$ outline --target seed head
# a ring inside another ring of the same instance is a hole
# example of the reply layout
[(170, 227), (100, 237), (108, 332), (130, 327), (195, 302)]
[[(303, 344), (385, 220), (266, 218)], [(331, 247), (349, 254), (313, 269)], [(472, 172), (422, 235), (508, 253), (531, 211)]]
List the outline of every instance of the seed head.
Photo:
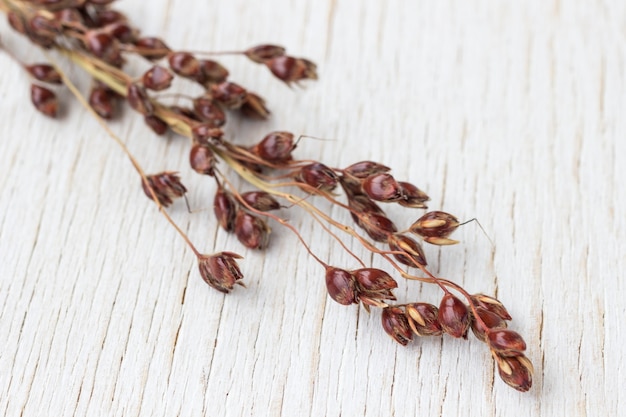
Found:
[(222, 187), (218, 187), (214, 199), (214, 212), (219, 223), (222, 228), (227, 231), (233, 231), (234, 229), (236, 213), (236, 204), (231, 194)]
[(32, 64), (34, 65), (25, 66), (25, 69), (36, 79), (43, 82), (54, 84), (62, 84), (62, 80), (61, 76), (53, 66), (46, 64)]
[(406, 313), (410, 327), (415, 334), (419, 336), (438, 336), (442, 334), (442, 327), (438, 320), (438, 310), (436, 306), (426, 303), (413, 303), (406, 306)]
[(213, 152), (208, 146), (199, 143), (195, 143), (192, 147), (189, 158), (191, 167), (197, 172), (205, 175), (214, 176), (215, 157)]
[(200, 62), (191, 54), (187, 52), (176, 52), (170, 54), (168, 60), (170, 68), (177, 74), (185, 77), (193, 79), (201, 75), (201, 71)]
[(522, 354), (509, 356), (496, 354), (494, 355), (497, 364), (499, 374), (503, 381), (508, 385), (519, 391), (524, 392), (528, 391), (532, 385), (532, 377), (534, 372), (532, 364), (528, 358)]
[(401, 188), (402, 198), (398, 202), (401, 206), (413, 208), (427, 208), (425, 202), (431, 199), (424, 192), (414, 185), (407, 182), (398, 182)]
[(169, 47), (161, 39), (154, 37), (145, 37), (138, 39), (135, 43), (135, 52), (147, 59), (152, 60), (158, 60), (163, 58), (168, 55), (171, 51)]
[(289, 85), (294, 82), (309, 79), (317, 80), (316, 66), (313, 62), (300, 58), (295, 58), (287, 56), (278, 56), (265, 61), (264, 62), (273, 74), (279, 79)]
[(231, 252), (222, 252), (212, 255), (202, 255), (198, 258), (200, 275), (208, 285), (223, 293), (229, 293), (233, 288), (235, 284), (245, 286), (240, 281), (243, 277), (236, 260), (243, 258), (239, 255)]
[(144, 86), (148, 89), (155, 91), (161, 91), (170, 87), (171, 83), (173, 79), (173, 75), (165, 68), (161, 66), (155, 65), (146, 72), (144, 74), (142, 77), (142, 82)]
[(481, 293), (470, 296), (474, 304), (483, 308), (495, 314), (499, 317), (504, 320), (511, 320), (512, 318), (502, 303), (498, 300), (494, 298)]
[(400, 308), (394, 307), (388, 307), (383, 309), (381, 318), (382, 320), (382, 325), (385, 332), (401, 345), (406, 346), (412, 338), (412, 333), (406, 315)]
[[(504, 329), (507, 327), (507, 323), (500, 317), (491, 311), (487, 310), (480, 306), (476, 306), (476, 311), (478, 316), (482, 321), (488, 329), (493, 330)], [(472, 317), (471, 325), (472, 331), (477, 338), (483, 342), (487, 342), (487, 337), (484, 328), (477, 321), (475, 317)]]
[(384, 242), (388, 240), (389, 236), (397, 231), (397, 229), (395, 225), (386, 215), (374, 212), (364, 212), (360, 213), (355, 213), (358, 219), (357, 223), (374, 241)]
[(362, 185), (363, 191), (373, 200), (384, 202), (392, 202), (401, 200), (403, 197), (402, 191), (400, 185), (395, 180), (392, 175), (385, 173), (380, 173), (378, 174), (372, 175), (363, 180)]
[(354, 276), (348, 271), (333, 267), (328, 267), (326, 270), (325, 279), (328, 293), (333, 300), (340, 304), (347, 305), (358, 302), (356, 298), (356, 282)]
[(237, 109), (244, 103), (247, 95), (247, 91), (239, 85), (231, 82), (226, 81), (221, 83), (212, 85), (211, 88), (211, 94), (215, 100), (230, 109)]
[(154, 105), (150, 99), (144, 87), (135, 83), (133, 83), (128, 86), (127, 93), (127, 100), (130, 106), (135, 110), (143, 115), (150, 115), (154, 113)]
[(390, 171), (390, 168), (376, 162), (368, 161), (360, 161), (349, 166), (342, 171), (346, 174), (352, 177), (359, 179), (365, 179), (368, 177)]
[(389, 234), (387, 240), (390, 250), (395, 252), (400, 250), (406, 254), (392, 254), (397, 260), (405, 265), (413, 267), (417, 267), (417, 264), (425, 266), (427, 265), (426, 257), (420, 244), (413, 239), (407, 236), (395, 233)]
[(281, 206), (279, 202), (270, 194), (264, 191), (252, 191), (241, 194), (242, 199), (249, 205), (253, 208), (257, 210), (265, 212), (279, 209)]
[(137, 37), (138, 31), (130, 26), (127, 22), (123, 21), (117, 21), (105, 25), (102, 29), (103, 31), (119, 41), (123, 43), (130, 43), (134, 41)]
[(158, 117), (154, 115), (145, 115), (144, 118), (145, 123), (158, 135), (163, 135), (168, 129), (168, 124), (164, 121)]
[(422, 237), (426, 242), (437, 245), (449, 245), (459, 243), (455, 240), (447, 239), (450, 234), (455, 231), (460, 224), (455, 216), (441, 211), (434, 211), (425, 214), (421, 217), (410, 227), (410, 231)]
[(338, 178), (334, 171), (325, 165), (317, 162), (310, 164), (302, 167), (297, 175), (297, 180), (321, 191), (329, 192), (336, 188), (338, 182)]
[(219, 63), (219, 62), (211, 60), (199, 60), (200, 67), (202, 76), (201, 76), (203, 83), (211, 84), (224, 82), (227, 78), (229, 74), (228, 70)]
[(397, 282), (386, 272), (382, 270), (374, 268), (362, 268), (350, 272), (356, 278), (357, 300), (361, 301), (365, 307), (372, 306), (385, 308), (387, 305), (383, 300), (394, 300), (397, 298), (393, 295), (392, 290), (397, 287)]
[(246, 117), (254, 119), (264, 119), (270, 116), (270, 110), (266, 107), (265, 102), (261, 97), (253, 93), (248, 92), (245, 101), (239, 109), (242, 114)]
[(89, 103), (91, 107), (98, 115), (104, 119), (112, 119), (114, 112), (114, 102), (113, 95), (108, 87), (106, 87), (97, 83), (92, 88), (90, 92), (89, 99)]
[(263, 63), (268, 60), (274, 58), (282, 56), (285, 54), (285, 48), (277, 45), (263, 44), (265, 45), (259, 45), (250, 48), (243, 52), (249, 59), (257, 63)]
[(509, 355), (523, 352), (526, 348), (526, 344), (521, 335), (514, 331), (507, 329), (497, 329), (495, 330), (491, 330), (487, 332), (487, 342), (492, 350), (505, 355)]
[(446, 293), (441, 301), (438, 312), (438, 320), (442, 327), (443, 331), (452, 336), (457, 338), (461, 337), (466, 338), (470, 323), (470, 314), (465, 304), (459, 299), (450, 293)]
[(251, 150), (257, 156), (266, 161), (279, 164), (289, 162), (292, 158), (291, 153), (295, 147), (294, 142), (294, 136), (291, 132), (277, 131), (268, 134), (257, 144), (252, 147)]
[(55, 118), (57, 114), (59, 105), (58, 100), (54, 92), (44, 87), (32, 83), (31, 88), (31, 100), (35, 108), (40, 112), (45, 115), (49, 117)]
[(157, 174), (146, 176), (148, 183), (142, 180), (142, 187), (147, 197), (153, 199), (150, 189), (151, 188), (162, 206), (167, 207), (172, 204), (174, 199), (182, 197), (187, 191), (176, 172), (167, 171)]
[(203, 121), (209, 124), (213, 127), (219, 127), (225, 124), (226, 119), (226, 115), (218, 103), (208, 97), (201, 96), (194, 99), (193, 104), (196, 115)]
[(114, 66), (120, 66), (123, 62), (123, 60), (119, 46), (116, 39), (106, 32), (99, 30), (89, 30), (84, 35), (84, 40), (85, 46), (93, 55)]
[(268, 246), (271, 229), (270, 228), (266, 221), (242, 210), (238, 210), (235, 219), (235, 233), (239, 241), (248, 248), (253, 249), (264, 249)]

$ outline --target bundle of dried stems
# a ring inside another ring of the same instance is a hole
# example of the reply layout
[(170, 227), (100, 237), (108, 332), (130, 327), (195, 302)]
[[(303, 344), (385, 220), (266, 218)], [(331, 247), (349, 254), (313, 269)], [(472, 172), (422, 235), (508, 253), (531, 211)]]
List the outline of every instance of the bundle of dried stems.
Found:
[[(428, 196), (413, 184), (396, 180), (390, 173), (390, 168), (374, 161), (361, 161), (344, 168), (333, 168), (318, 161), (296, 159), (293, 154), (298, 142), (292, 133), (285, 131), (271, 132), (252, 147), (239, 146), (226, 138), (222, 129), (229, 112), (237, 112), (247, 118), (265, 118), (270, 115), (263, 98), (230, 80), (228, 70), (214, 58), (217, 53), (199, 53), (173, 50), (161, 38), (141, 36), (124, 15), (110, 7), (111, 0), (0, 0), (0, 7), (6, 14), (11, 27), (41, 48), (58, 51), (94, 77), (88, 99), (84, 99), (66, 75), (51, 64), (22, 65), (32, 79), (31, 102), (45, 116), (56, 117), (59, 105), (56, 94), (49, 85), (64, 85), (100, 119), (112, 119), (123, 101), (140, 114), (155, 133), (161, 135), (170, 130), (189, 138), (189, 164), (199, 174), (215, 179), (214, 214), (223, 230), (234, 233), (244, 247), (262, 250), (269, 244), (271, 220), (292, 230), (312, 257), (323, 267), (329, 297), (343, 305), (361, 304), (368, 312), (373, 308), (382, 309), (382, 328), (399, 344), (406, 345), (416, 336), (449, 336), (467, 339), (469, 330), (490, 349), (503, 382), (520, 391), (531, 388), (533, 369), (525, 354), (526, 344), (518, 333), (506, 327), (511, 317), (499, 300), (484, 294), (471, 294), (453, 281), (436, 276), (429, 272), (420, 240), (433, 245), (450, 245), (459, 243), (449, 237), (462, 223), (454, 215), (441, 211), (427, 211), (405, 231), (399, 231), (378, 203), (395, 204), (411, 209), (427, 210)], [(175, 171), (146, 174), (122, 142), (102, 123), (103, 127), (122, 148), (139, 174), (143, 190), (182, 237), (197, 257), (200, 276), (212, 288), (227, 294), (237, 285), (243, 286), (238, 254), (231, 252), (202, 254), (168, 215), (166, 208), (188, 191)], [(358, 269), (338, 268), (320, 259), (307, 244), (296, 228), (273, 211), (288, 207), (302, 208), (354, 257)], [(278, 79), (288, 85), (317, 78), (316, 65), (309, 60), (288, 55), (282, 46), (260, 45), (235, 53), (267, 68)], [(398, 286), (396, 281), (387, 271), (369, 267), (349, 249), (338, 233), (357, 241), (367, 250), (384, 258), (401, 278), (437, 285), (444, 293), (438, 305), (414, 301), (397, 304), (393, 290)], [(168, 90), (175, 76), (200, 85), (204, 93), (191, 99), (189, 108), (167, 104), (153, 92)], [(292, 193), (294, 187), (348, 211), (363, 234), (335, 219), (304, 196)], [(240, 193), (215, 164), (220, 159), (257, 190)], [(148, 61), (152, 67), (139, 77), (131, 76), (122, 69), (129, 56), (138, 56)], [(406, 273), (405, 266), (417, 270), (420, 274)], [(338, 189), (343, 190), (343, 198), (333, 192)], [(371, 241), (386, 245), (385, 250)]]

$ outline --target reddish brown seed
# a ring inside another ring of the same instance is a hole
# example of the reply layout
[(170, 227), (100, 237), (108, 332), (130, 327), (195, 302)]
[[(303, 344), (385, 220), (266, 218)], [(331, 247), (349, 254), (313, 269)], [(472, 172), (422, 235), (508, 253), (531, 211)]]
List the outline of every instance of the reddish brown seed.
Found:
[(355, 279), (350, 272), (342, 269), (332, 267), (328, 267), (326, 270), (325, 279), (328, 293), (331, 298), (338, 303), (344, 305), (349, 305), (357, 302), (355, 291)]
[(401, 206), (413, 208), (427, 208), (425, 202), (431, 199), (424, 192), (414, 185), (406, 182), (398, 182), (401, 188), (402, 198), (398, 202)]
[(344, 189), (348, 197), (348, 203), (351, 210), (350, 214), (355, 222), (360, 225), (362, 221), (358, 218), (360, 214), (369, 213), (375, 213), (386, 217), (384, 211), (375, 203), (371, 199), (365, 195), (361, 194), (354, 194), (347, 189), (344, 181), (341, 181), (341, 184)]
[(502, 303), (498, 300), (494, 298), (481, 293), (470, 296), (474, 304), (483, 308), (495, 314), (504, 320), (511, 320), (512, 318)]
[(255, 119), (264, 119), (270, 116), (270, 110), (266, 107), (265, 102), (261, 97), (253, 93), (248, 92), (245, 100), (239, 110), (244, 117)]
[[(500, 317), (494, 313), (483, 308), (477, 305), (476, 310), (478, 316), (482, 321), (483, 324), (489, 329), (497, 330), (498, 329), (503, 329), (507, 327), (507, 323)], [(471, 323), (472, 331), (476, 337), (483, 342), (487, 342), (487, 340), (484, 327), (480, 325), (475, 317), (473, 317)]]
[(368, 177), (390, 171), (390, 168), (378, 163), (370, 161), (360, 161), (349, 166), (343, 170), (345, 174), (355, 178), (361, 179), (365, 179)]
[(357, 223), (373, 240), (381, 242), (386, 242), (389, 236), (397, 231), (395, 224), (383, 214), (372, 212), (364, 212), (360, 213), (356, 213), (358, 219)]
[(284, 163), (289, 161), (292, 159), (291, 152), (295, 149), (294, 140), (294, 136), (291, 132), (277, 131), (268, 134), (257, 144), (252, 147), (251, 151), (262, 159), (269, 162), (276, 163)]
[(158, 60), (165, 57), (170, 53), (170, 49), (160, 38), (152, 37), (146, 37), (138, 39), (134, 44), (135, 46), (135, 52), (147, 59), (154, 60)]
[(401, 188), (391, 174), (384, 173), (368, 176), (362, 183), (362, 189), (371, 199), (383, 202), (394, 202), (402, 199), (402, 193)]
[(405, 265), (413, 267), (418, 267), (418, 264), (425, 266), (427, 265), (425, 254), (420, 244), (410, 237), (403, 235), (394, 233), (389, 235), (387, 240), (390, 250), (395, 252), (400, 251), (404, 252), (404, 254), (392, 254), (397, 260)]
[(273, 74), (273, 75), (287, 84), (307, 79), (317, 79), (316, 66), (314, 63), (305, 59), (295, 58), (287, 56), (277, 56), (279, 57), (272, 58), (264, 62)]
[(170, 87), (171, 83), (173, 79), (173, 76), (166, 68), (156, 65), (143, 74), (142, 78), (142, 82), (144, 86), (148, 89), (155, 91), (161, 91)]
[(199, 143), (195, 143), (192, 147), (189, 158), (191, 167), (197, 172), (206, 175), (213, 176), (214, 174), (215, 157), (213, 152), (208, 146)]
[[(325, 165), (317, 162), (301, 167), (297, 175), (297, 180), (310, 186), (320, 191), (329, 192), (336, 188), (338, 181), (338, 177), (334, 171)], [(308, 188), (306, 191), (310, 191)]]
[(470, 323), (470, 314), (465, 304), (459, 299), (450, 293), (446, 293), (441, 301), (438, 312), (438, 320), (445, 332), (450, 335), (457, 338), (461, 337), (466, 338)]
[(228, 70), (219, 63), (219, 62), (211, 60), (199, 60), (200, 67), (203, 81), (210, 84), (224, 82), (227, 78), (229, 74)]
[(168, 124), (164, 121), (158, 117), (154, 115), (145, 115), (144, 118), (145, 123), (158, 135), (163, 135), (168, 129)]
[(31, 65), (25, 66), (25, 69), (36, 79), (43, 82), (54, 84), (62, 84), (62, 80), (61, 76), (58, 72), (53, 66), (46, 64), (35, 64)]
[(422, 237), (429, 243), (440, 245), (453, 244), (458, 243), (458, 241), (447, 239), (448, 236), (455, 231), (460, 224), (456, 217), (450, 214), (440, 211), (433, 211), (425, 214), (421, 217), (410, 227), (410, 231)]
[(534, 372), (532, 364), (526, 356), (519, 354), (521, 355), (507, 356), (495, 355), (496, 361), (498, 368), (499, 374), (503, 381), (508, 385), (519, 391), (524, 392), (528, 391), (532, 385), (532, 377)]
[(31, 100), (35, 108), (40, 112), (47, 116), (52, 118), (56, 117), (58, 110), (58, 100), (54, 92), (44, 87), (32, 83), (31, 88)]
[(502, 354), (508, 354), (526, 351), (526, 344), (521, 335), (514, 331), (507, 329), (498, 329), (496, 330), (490, 330), (487, 334), (487, 340), (490, 348)]
[(89, 103), (92, 109), (101, 117), (105, 119), (112, 119), (114, 112), (114, 101), (113, 96), (108, 88), (104, 86), (94, 85), (91, 90), (89, 97)]
[(208, 285), (217, 290), (224, 293), (228, 293), (233, 289), (235, 284), (244, 286), (240, 281), (243, 277), (236, 260), (243, 258), (239, 255), (231, 252), (222, 252), (212, 255), (202, 255), (198, 257), (200, 274), (203, 279)]
[(97, 9), (93, 15), (95, 23), (97, 27), (102, 27), (114, 23), (127, 21), (126, 16), (120, 12), (110, 9)]
[(61, 33), (61, 23), (57, 20), (46, 17), (40, 14), (36, 14), (30, 19), (29, 24), (29, 31), (38, 36), (46, 38), (53, 38)]
[(226, 120), (226, 116), (224, 112), (221, 108), (219, 104), (207, 97), (202, 97), (195, 98), (193, 102), (195, 112), (200, 119), (214, 127), (219, 127), (223, 125)]
[(421, 336), (437, 336), (442, 334), (442, 327), (438, 320), (438, 310), (436, 306), (426, 303), (411, 303), (406, 306), (406, 313), (410, 327), (415, 334)]
[(382, 321), (382, 325), (385, 332), (401, 345), (406, 346), (412, 338), (412, 334), (406, 315), (400, 308), (394, 307), (388, 307), (383, 309), (381, 317)]
[(138, 31), (130, 26), (127, 22), (123, 21), (119, 21), (110, 23), (103, 27), (102, 30), (120, 42), (125, 43), (132, 43), (137, 37)]
[(377, 291), (397, 288), (397, 282), (386, 272), (382, 270), (374, 268), (361, 268), (351, 272), (356, 279), (361, 290), (370, 291)]
[(264, 191), (252, 191), (241, 194), (242, 199), (250, 206), (255, 209), (263, 212), (275, 210), (282, 208), (280, 204), (273, 196), (268, 193)]
[(7, 14), (7, 18), (10, 25), (13, 29), (19, 33), (24, 34), (26, 33), (26, 24), (21, 14), (16, 13), (18, 12), (13, 11), (9, 11)]
[(248, 92), (242, 87), (237, 84), (230, 82), (223, 82), (219, 84), (212, 85), (211, 89), (211, 93), (214, 99), (229, 109), (237, 109), (244, 103)]
[(219, 186), (215, 195), (213, 204), (214, 208), (214, 212), (219, 223), (222, 228), (227, 231), (233, 231), (235, 222), (236, 212), (236, 204), (231, 194)]
[(130, 106), (135, 110), (143, 115), (149, 115), (153, 114), (154, 110), (154, 106), (144, 87), (134, 83), (128, 86), (127, 95), (127, 100)]
[(194, 142), (204, 144), (209, 144), (212, 142), (221, 142), (224, 134), (223, 130), (219, 128), (213, 127), (212, 125), (204, 123), (199, 123), (192, 126), (192, 135)]
[(239, 241), (245, 246), (251, 249), (265, 249), (268, 245), (269, 241), (270, 229), (267, 223), (262, 219), (246, 212), (242, 210), (239, 210), (236, 215), (235, 222), (235, 233)]
[(146, 176), (147, 182), (142, 179), (142, 187), (147, 197), (153, 199), (150, 189), (151, 188), (162, 206), (167, 207), (172, 204), (174, 199), (182, 197), (187, 191), (176, 172), (167, 171), (157, 174)]
[(180, 75), (184, 77), (193, 78), (197, 77), (201, 74), (201, 70), (199, 61), (191, 54), (186, 52), (177, 52), (169, 55), (168, 61), (170, 67), (175, 73)]
[(89, 30), (84, 35), (84, 42), (87, 49), (95, 56), (110, 64), (117, 66), (124, 62), (116, 39), (109, 34), (100, 30)]
[(275, 45), (265, 44), (263, 45), (259, 45), (250, 48), (243, 52), (249, 59), (257, 63), (262, 63), (270, 59), (285, 55), (286, 49), (283, 47)]

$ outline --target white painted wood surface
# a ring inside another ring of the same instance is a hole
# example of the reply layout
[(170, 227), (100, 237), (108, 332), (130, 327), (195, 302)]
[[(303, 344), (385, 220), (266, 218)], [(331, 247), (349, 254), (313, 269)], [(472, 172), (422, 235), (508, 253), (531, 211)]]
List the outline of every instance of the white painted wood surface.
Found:
[[(319, 64), (320, 80), (303, 91), (290, 91), (260, 68), (236, 57), (224, 58), (235, 79), (266, 96), (274, 113), (270, 122), (231, 124), (228, 131), (243, 143), (253, 143), (269, 130), (280, 129), (337, 139), (331, 143), (305, 139), (297, 149), (298, 157), (319, 159), (335, 167), (370, 158), (392, 166), (396, 177), (409, 179), (430, 192), (433, 207), (467, 218), (478, 217), (495, 242), (494, 251), (477, 227), (467, 226), (457, 233), (462, 245), (427, 252), (436, 271), (463, 284), (470, 291), (497, 294), (515, 317), (511, 327), (525, 336), (536, 371), (534, 388), (523, 395), (500, 382), (486, 348), (476, 340), (422, 339), (405, 349), (393, 343), (380, 328), (380, 316), (328, 301), (321, 270), (287, 230), (275, 227), (271, 248), (264, 254), (243, 250), (234, 237), (217, 230), (209, 212), (189, 216), (181, 203), (171, 213), (204, 252), (227, 249), (243, 253), (247, 288), (225, 296), (207, 288), (199, 278), (193, 256), (142, 194), (132, 167), (93, 119), (64, 91), (67, 112), (59, 122), (37, 115), (28, 102), (28, 79), (6, 55), (0, 52), (0, 174), (0, 416), (53, 416), (200, 416), (402, 416), (619, 415), (626, 406), (621, 390), (626, 382), (623, 272), (626, 268), (624, 169), (626, 159), (626, 3), (617, 0), (441, 1), (175, 1), (123, 1), (118, 4), (147, 34), (162, 34), (172, 46), (184, 49), (225, 50), (266, 42), (283, 44), (294, 54), (309, 57)], [(192, 189), (190, 197), (194, 206), (210, 206), (213, 189), (189, 171), (184, 140), (156, 138), (131, 114), (112, 124), (149, 171), (178, 168)], [(350, 268), (357, 266), (300, 211), (286, 212), (326, 261)], [(42, 58), (2, 22), (0, 30), (4, 43), (28, 62)], [(438, 289), (401, 282), (398, 293), (401, 299), (438, 302)], [(397, 222), (405, 227), (418, 215), (393, 210)], [(84, 89), (89, 81), (78, 69), (69, 70)]]

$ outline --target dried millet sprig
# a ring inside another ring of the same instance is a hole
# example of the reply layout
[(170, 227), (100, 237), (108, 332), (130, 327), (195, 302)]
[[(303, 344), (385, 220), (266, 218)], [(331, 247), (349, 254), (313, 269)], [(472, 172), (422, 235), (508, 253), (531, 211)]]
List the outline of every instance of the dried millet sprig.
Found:
[[(409, 233), (429, 244), (444, 245), (459, 243), (449, 237), (461, 224), (456, 217), (441, 211), (427, 212), (402, 233), (379, 205), (383, 203), (399, 204), (404, 207), (426, 209), (427, 195), (413, 184), (397, 180), (389, 173), (390, 168), (372, 161), (362, 161), (342, 169), (330, 167), (318, 161), (294, 159), (292, 153), (298, 143), (290, 132), (272, 132), (252, 147), (244, 147), (226, 140), (220, 128), (227, 122), (226, 112), (239, 110), (244, 116), (267, 117), (269, 113), (262, 98), (228, 79), (228, 70), (216, 61), (204, 58), (202, 53), (173, 50), (160, 38), (141, 37), (124, 16), (108, 7), (109, 1), (62, 0), (30, 1), (0, 0), (0, 8), (7, 12), (12, 27), (27, 36), (37, 45), (58, 50), (92, 75), (95, 80), (88, 100), (95, 113), (104, 118), (114, 117), (117, 101), (126, 100), (134, 110), (142, 114), (147, 125), (159, 135), (170, 129), (190, 139), (190, 166), (200, 174), (216, 178), (215, 214), (222, 228), (235, 233), (245, 247), (262, 249), (268, 245), (270, 229), (267, 220), (275, 221), (295, 232), (308, 251), (324, 267), (327, 289), (331, 298), (342, 305), (361, 304), (367, 309), (381, 308), (383, 329), (398, 343), (405, 345), (415, 336), (442, 335), (467, 338), (469, 330), (489, 347), (503, 381), (521, 391), (529, 390), (532, 382), (532, 363), (523, 355), (526, 345), (520, 335), (506, 328), (511, 318), (498, 300), (482, 294), (470, 294), (452, 281), (435, 276), (426, 268), (427, 262), (420, 243)], [(242, 275), (237, 264), (238, 255), (228, 252), (208, 256), (200, 254), (186, 236), (171, 220), (164, 208), (186, 193), (186, 189), (177, 175), (170, 171), (147, 176), (121, 141), (116, 139), (130, 158), (141, 177), (144, 191), (187, 242), (198, 258), (200, 273), (209, 286), (228, 293), (235, 284), (241, 284)], [(282, 207), (280, 200), (304, 209), (362, 265), (354, 270), (332, 267), (317, 257), (296, 228), (271, 210)], [(420, 302), (393, 304), (397, 283), (386, 271), (367, 267), (330, 227), (352, 236), (368, 250), (382, 256), (404, 278), (438, 285), (444, 294), (438, 306)], [(315, 64), (305, 59), (287, 56), (283, 47), (262, 44), (237, 53), (265, 66), (279, 79), (288, 85), (316, 77)], [(153, 93), (168, 90), (175, 76), (203, 86), (204, 94), (192, 98), (193, 108), (166, 105)], [(369, 239), (337, 220), (303, 197), (281, 189), (295, 186), (307, 193), (322, 197), (347, 211)], [(52, 91), (38, 85), (33, 88), (32, 102), (44, 114), (54, 116), (58, 103)], [(240, 194), (217, 168), (217, 160), (222, 160), (258, 191)], [(131, 77), (122, 70), (126, 55), (141, 56), (153, 65), (139, 77)], [(398, 263), (419, 269), (424, 276), (409, 275)], [(332, 194), (338, 187), (344, 192), (346, 204)], [(387, 245), (389, 250), (381, 249), (368, 239)], [(75, 87), (63, 76), (66, 85), (77, 95)], [(32, 77), (46, 82), (30, 71)], [(461, 295), (462, 301), (451, 290)]]

